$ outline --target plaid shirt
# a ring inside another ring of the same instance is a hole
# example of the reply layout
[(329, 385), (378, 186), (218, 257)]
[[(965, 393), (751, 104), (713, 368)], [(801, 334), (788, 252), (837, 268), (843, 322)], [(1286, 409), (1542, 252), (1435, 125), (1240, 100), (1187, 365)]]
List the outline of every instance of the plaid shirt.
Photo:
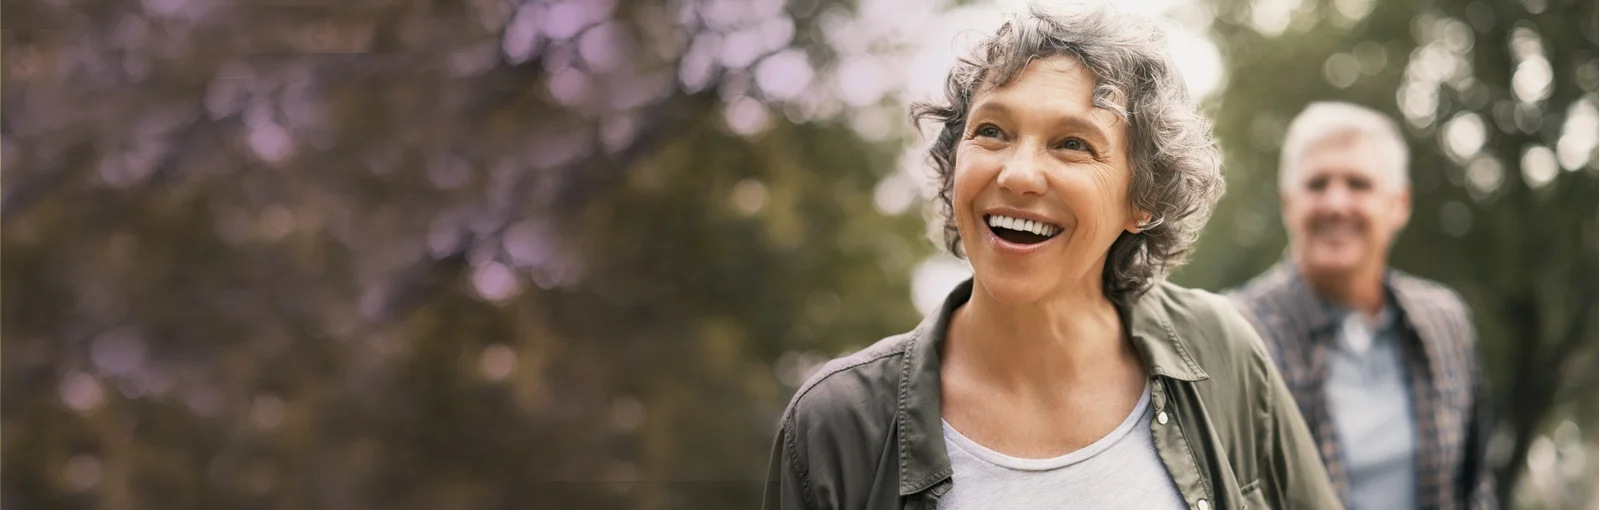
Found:
[[(1496, 508), (1492, 479), (1483, 458), (1490, 429), (1488, 399), (1475, 348), (1475, 332), (1467, 306), (1457, 293), (1443, 285), (1391, 269), (1384, 279), (1388, 297), (1400, 314), (1401, 334), (1416, 441), (1417, 506), (1422, 509)], [(1335, 350), (1342, 312), (1319, 296), (1305, 283), (1291, 262), (1284, 261), (1227, 295), (1258, 330), (1314, 435), (1336, 491), (1348, 503), (1349, 480), (1325, 393), (1330, 355)]]

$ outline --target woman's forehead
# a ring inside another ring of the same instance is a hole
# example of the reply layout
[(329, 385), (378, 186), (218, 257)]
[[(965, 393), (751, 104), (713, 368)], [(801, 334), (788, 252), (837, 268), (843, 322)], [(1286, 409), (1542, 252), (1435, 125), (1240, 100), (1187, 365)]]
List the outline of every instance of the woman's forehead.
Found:
[(1011, 113), (1026, 112), (1045, 115), (1086, 119), (1106, 128), (1116, 125), (1120, 119), (1115, 113), (1095, 106), (1094, 95), (1098, 82), (1097, 76), (1076, 58), (1069, 55), (1057, 55), (1049, 57), (1034, 59), (1003, 84), (991, 83), (979, 89), (973, 99), (973, 113), (991, 110), (1001, 110)]
[(1045, 79), (1055, 79), (1068, 78), (1086, 81), (1092, 85), (1096, 80), (1096, 74), (1081, 62), (1077, 56), (1069, 54), (1056, 54), (1054, 55), (1028, 57), (1026, 62), (1019, 66), (995, 65), (980, 77), (980, 82), (975, 91), (975, 95), (1010, 87), (1026, 78), (1036, 78), (1042, 73)]

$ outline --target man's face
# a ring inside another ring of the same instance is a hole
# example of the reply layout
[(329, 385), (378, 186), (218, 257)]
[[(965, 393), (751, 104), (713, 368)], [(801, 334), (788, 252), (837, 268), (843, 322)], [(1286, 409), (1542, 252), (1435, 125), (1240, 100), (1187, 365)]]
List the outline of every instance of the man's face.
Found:
[(1293, 181), (1282, 193), (1283, 218), (1289, 234), (1291, 251), (1305, 273), (1347, 275), (1360, 270), (1381, 269), (1386, 263), (1388, 250), (1396, 236), (1410, 218), (1410, 190), (1392, 173), (1395, 169), (1385, 167), (1386, 148), (1365, 135), (1352, 133), (1332, 137), (1312, 145), (1296, 161), (1297, 171), (1289, 173)]

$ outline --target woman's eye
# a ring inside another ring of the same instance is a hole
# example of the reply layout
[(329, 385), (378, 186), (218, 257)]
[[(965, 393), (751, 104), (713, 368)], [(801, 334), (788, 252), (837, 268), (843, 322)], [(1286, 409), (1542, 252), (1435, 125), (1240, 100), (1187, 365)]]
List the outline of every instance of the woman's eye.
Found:
[(1085, 151), (1089, 150), (1089, 146), (1083, 141), (1079, 139), (1073, 138), (1062, 142), (1061, 147), (1067, 150), (1078, 151)]
[(1002, 134), (998, 128), (992, 125), (986, 124), (977, 128), (975, 135), (979, 137), (992, 138), (999, 138)]

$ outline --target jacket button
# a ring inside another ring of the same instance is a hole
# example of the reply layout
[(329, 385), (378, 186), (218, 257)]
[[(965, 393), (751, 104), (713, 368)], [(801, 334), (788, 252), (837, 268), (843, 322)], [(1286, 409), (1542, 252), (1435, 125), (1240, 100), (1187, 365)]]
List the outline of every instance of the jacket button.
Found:
[[(1163, 425), (1167, 424), (1168, 420), (1167, 413), (1163, 412), (1159, 412), (1157, 416), (1157, 420), (1159, 424)], [(1205, 510), (1202, 506), (1201, 510)]]
[(1197, 510), (1209, 510), (1210, 505), (1205, 499), (1201, 499), (1197, 501), (1196, 506)]

